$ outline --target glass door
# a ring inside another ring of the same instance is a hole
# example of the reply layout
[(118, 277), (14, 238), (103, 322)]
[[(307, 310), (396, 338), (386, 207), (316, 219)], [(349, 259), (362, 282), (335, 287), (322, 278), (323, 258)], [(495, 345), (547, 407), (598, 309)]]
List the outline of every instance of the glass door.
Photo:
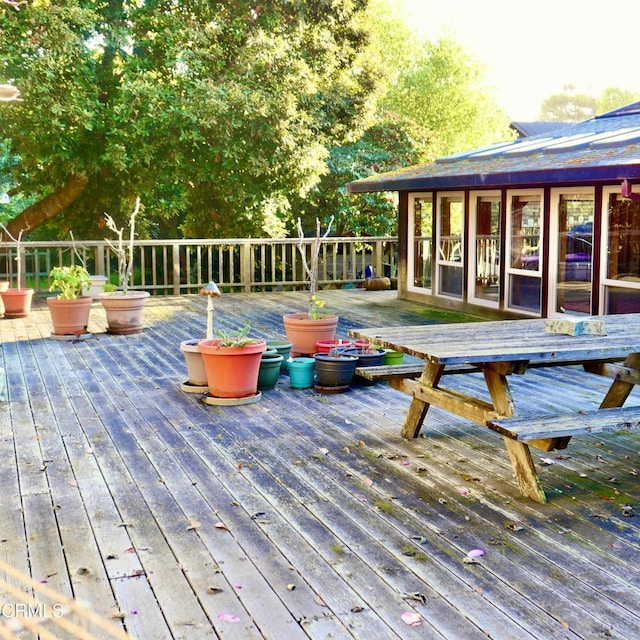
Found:
[(438, 293), (462, 299), (463, 287), (463, 235), (464, 211), (462, 194), (448, 194), (439, 197), (438, 218), (438, 244), (437, 259)]
[(417, 289), (430, 292), (432, 288), (432, 261), (433, 239), (433, 198), (431, 193), (411, 194), (409, 198), (409, 218), (408, 225), (409, 231), (408, 248), (408, 289), (413, 290)]
[(542, 211), (541, 207), (542, 191), (534, 192), (510, 192), (508, 201), (507, 222), (508, 261), (507, 266), (507, 303), (509, 308), (530, 313), (534, 315), (541, 315), (541, 279), (542, 267), (541, 263), (542, 235)]
[(470, 193), (470, 218), (472, 234), (470, 241), (470, 249), (469, 262), (473, 270), (469, 279), (469, 298), (475, 302), (489, 306), (498, 307), (500, 295), (500, 262), (499, 257), (501, 234), (501, 199), (499, 193), (485, 193)]
[(606, 256), (603, 267), (605, 271), (603, 280), (604, 292), (604, 314), (640, 313), (640, 230), (640, 201), (622, 198), (619, 186), (615, 189), (605, 189), (603, 195), (603, 205), (606, 209), (604, 216), (603, 248), (602, 255)]
[(550, 308), (557, 313), (591, 314), (592, 286), (593, 239), (594, 209), (594, 192), (564, 192), (553, 195), (555, 215), (552, 216), (551, 231), (550, 256), (555, 256), (555, 261), (551, 265), (550, 282), (555, 284), (554, 290), (550, 291)]

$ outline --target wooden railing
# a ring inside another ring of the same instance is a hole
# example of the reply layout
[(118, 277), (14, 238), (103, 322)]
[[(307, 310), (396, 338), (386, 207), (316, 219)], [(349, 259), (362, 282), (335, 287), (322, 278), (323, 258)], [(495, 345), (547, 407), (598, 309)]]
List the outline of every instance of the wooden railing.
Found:
[[(245, 292), (300, 289), (307, 285), (297, 239), (225, 239), (221, 240), (193, 240), (137, 241), (134, 245), (134, 267), (131, 286), (158, 295), (177, 295), (183, 293), (196, 293), (202, 285), (212, 280), (224, 291), (241, 291)], [(397, 237), (358, 238), (328, 237), (322, 242), (319, 259), (318, 283), (320, 288), (358, 286), (370, 272), (379, 275), (395, 276), (397, 268)], [(40, 292), (48, 291), (48, 274), (53, 266), (83, 263), (92, 275), (103, 275), (117, 285), (117, 258), (107, 241), (78, 241), (74, 247), (70, 242), (21, 242), (20, 249), (22, 264), (22, 286), (29, 286)], [(16, 286), (16, 245), (10, 243), (0, 247), (0, 280), (8, 280), (11, 286)], [(309, 262), (313, 239), (305, 240), (303, 244)]]

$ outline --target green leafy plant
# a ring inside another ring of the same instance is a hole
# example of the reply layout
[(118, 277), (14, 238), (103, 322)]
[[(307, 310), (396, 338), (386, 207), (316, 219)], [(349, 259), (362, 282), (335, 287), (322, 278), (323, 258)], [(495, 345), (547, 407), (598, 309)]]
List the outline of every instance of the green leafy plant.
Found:
[(83, 267), (78, 265), (54, 267), (50, 272), (49, 277), (51, 281), (49, 291), (59, 291), (58, 299), (71, 300), (76, 299), (82, 296), (85, 289), (91, 288), (91, 281), (88, 271)]
[(250, 325), (246, 325), (245, 327), (237, 332), (227, 332), (220, 330), (215, 330), (215, 338), (218, 342), (219, 346), (226, 347), (242, 347), (256, 342), (256, 339), (249, 337), (248, 335), (251, 329)]

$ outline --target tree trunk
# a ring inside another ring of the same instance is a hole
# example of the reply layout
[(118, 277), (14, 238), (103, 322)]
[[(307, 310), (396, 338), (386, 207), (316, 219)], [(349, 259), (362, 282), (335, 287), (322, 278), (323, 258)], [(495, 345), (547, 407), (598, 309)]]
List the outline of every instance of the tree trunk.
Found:
[(60, 189), (28, 207), (5, 225), (10, 235), (17, 237), (22, 229), (25, 233), (32, 231), (57, 215), (75, 201), (88, 185), (88, 179), (82, 176), (72, 175)]

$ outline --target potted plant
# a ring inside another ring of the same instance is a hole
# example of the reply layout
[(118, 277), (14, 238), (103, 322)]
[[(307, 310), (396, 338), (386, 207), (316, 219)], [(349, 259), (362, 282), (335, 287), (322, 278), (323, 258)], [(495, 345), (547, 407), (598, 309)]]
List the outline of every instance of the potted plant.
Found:
[(317, 284), (318, 257), (322, 240), (329, 234), (334, 219), (332, 215), (325, 234), (321, 235), (320, 219), (316, 219), (316, 235), (311, 250), (310, 263), (307, 259), (305, 247), (303, 243), (304, 237), (300, 218), (298, 218), (298, 229), (299, 241), (298, 246), (306, 276), (309, 282), (309, 307), (307, 312), (286, 314), (283, 318), (287, 339), (292, 343), (291, 356), (296, 357), (303, 354), (311, 355), (315, 353), (317, 341), (334, 339), (338, 319), (338, 315), (324, 313), (325, 302), (316, 295)]
[(119, 286), (115, 291), (106, 284), (105, 291), (98, 296), (105, 310), (107, 321), (107, 332), (115, 334), (130, 334), (139, 332), (142, 328), (143, 308), (149, 293), (145, 291), (135, 291), (129, 289), (129, 282), (132, 276), (134, 260), (135, 220), (140, 208), (140, 199), (137, 197), (135, 207), (130, 217), (129, 224), (129, 240), (128, 247), (125, 247), (124, 238), (124, 227), (119, 229), (110, 215), (105, 214), (106, 226), (117, 234), (117, 244), (107, 239), (107, 242), (118, 259), (118, 272)]
[(57, 291), (59, 295), (47, 297), (47, 302), (52, 320), (54, 336), (80, 336), (88, 333), (87, 328), (91, 307), (92, 297), (83, 293), (90, 284), (89, 274), (85, 268), (79, 265), (53, 267), (49, 274), (50, 282), (50, 291)]
[(213, 399), (217, 398), (228, 399), (259, 398), (257, 388), (259, 371), (262, 353), (266, 350), (266, 340), (249, 337), (250, 326), (246, 327), (237, 333), (228, 333), (217, 331), (215, 338), (203, 340), (198, 343), (198, 349), (202, 355), (205, 366), (209, 391), (208, 396)]
[(22, 287), (22, 257), (23, 253), (22, 244), (22, 236), (24, 230), (20, 230), (17, 238), (13, 236), (3, 224), (0, 224), (5, 233), (15, 244), (16, 255), (15, 259), (16, 263), (17, 288), (13, 288), (9, 287), (0, 289), (0, 294), (4, 307), (4, 316), (7, 318), (16, 318), (25, 317), (29, 315), (31, 308), (31, 304), (34, 292), (33, 288)]
[[(198, 348), (198, 345), (202, 338), (184, 340), (179, 345), (185, 359), (185, 363), (187, 368), (188, 380), (181, 385), (181, 389), (188, 393), (206, 393), (208, 389), (207, 377), (206, 370), (202, 355)], [(206, 339), (209, 340), (213, 339), (213, 298), (221, 295), (218, 287), (215, 282), (211, 281), (201, 289), (200, 294), (207, 296), (207, 318)]]

